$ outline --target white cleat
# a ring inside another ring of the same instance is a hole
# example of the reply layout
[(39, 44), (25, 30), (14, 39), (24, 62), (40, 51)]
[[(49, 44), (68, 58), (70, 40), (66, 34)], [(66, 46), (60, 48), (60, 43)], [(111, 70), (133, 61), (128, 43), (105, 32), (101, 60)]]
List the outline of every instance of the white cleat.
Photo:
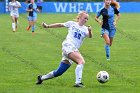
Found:
[(107, 58), (107, 61), (110, 61), (110, 58)]

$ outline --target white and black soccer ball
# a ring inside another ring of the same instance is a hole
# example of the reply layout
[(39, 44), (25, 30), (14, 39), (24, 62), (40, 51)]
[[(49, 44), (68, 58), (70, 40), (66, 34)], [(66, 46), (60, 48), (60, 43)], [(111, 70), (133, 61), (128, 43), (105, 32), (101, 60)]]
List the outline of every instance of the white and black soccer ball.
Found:
[(108, 72), (104, 71), (99, 71), (101, 72), (98, 72), (96, 77), (99, 82), (101, 83), (105, 83), (109, 80), (109, 76)]

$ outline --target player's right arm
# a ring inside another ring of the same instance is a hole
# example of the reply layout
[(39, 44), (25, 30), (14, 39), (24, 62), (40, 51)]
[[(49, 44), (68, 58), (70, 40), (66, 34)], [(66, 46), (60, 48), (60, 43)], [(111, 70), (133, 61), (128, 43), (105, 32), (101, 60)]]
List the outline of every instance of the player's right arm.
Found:
[(54, 28), (65, 27), (63, 23), (59, 23), (49, 24), (49, 25), (43, 22), (42, 21), (42, 26), (45, 28)]
[(11, 5), (11, 1), (8, 6), (8, 10), (11, 11), (12, 3)]
[(102, 21), (96, 16), (95, 17), (95, 21), (96, 21), (101, 25), (102, 25)]
[(101, 14), (101, 10), (100, 9), (97, 13), (97, 14), (94, 19), (95, 19), (95, 21), (99, 23), (101, 26), (102, 24), (102, 22), (99, 18)]
[(30, 5), (29, 3), (26, 9), (26, 12), (32, 12), (33, 11), (31, 3)]

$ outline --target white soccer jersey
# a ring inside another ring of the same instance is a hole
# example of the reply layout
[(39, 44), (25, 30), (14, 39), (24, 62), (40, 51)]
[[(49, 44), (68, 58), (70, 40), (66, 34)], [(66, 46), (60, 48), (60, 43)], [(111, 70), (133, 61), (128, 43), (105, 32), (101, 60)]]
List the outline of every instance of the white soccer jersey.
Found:
[(76, 48), (78, 49), (82, 44), (83, 43), (83, 39), (87, 36), (88, 36), (89, 32), (88, 33), (88, 28), (85, 26), (78, 26), (80, 25), (76, 22), (72, 21), (67, 21), (69, 22), (65, 22), (63, 25), (68, 28), (68, 32), (67, 36), (62, 45), (66, 43), (70, 44)]
[(11, 2), (9, 3), (9, 7), (10, 15), (14, 15), (12, 14), (16, 15), (19, 15), (18, 9), (19, 8), (17, 7), (22, 5), (17, 1), (15, 2)]

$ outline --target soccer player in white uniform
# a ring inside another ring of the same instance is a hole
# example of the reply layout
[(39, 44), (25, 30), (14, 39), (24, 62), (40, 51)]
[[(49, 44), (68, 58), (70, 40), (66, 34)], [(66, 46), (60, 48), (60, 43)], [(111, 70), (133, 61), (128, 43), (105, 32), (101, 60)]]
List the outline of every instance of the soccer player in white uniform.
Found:
[(61, 75), (70, 67), (73, 62), (75, 62), (77, 65), (76, 70), (75, 68), (76, 81), (74, 85), (74, 87), (84, 87), (83, 83), (81, 82), (82, 78), (82, 74), (85, 61), (83, 57), (79, 51), (80, 50), (78, 50), (80, 46), (81, 46), (83, 41), (85, 37), (89, 37), (90, 38), (92, 37), (92, 33), (90, 25), (89, 27), (85, 26), (85, 24), (88, 20), (89, 16), (85, 11), (83, 11), (79, 13), (77, 17), (77, 21), (76, 22), (74, 21), (70, 21), (63, 23), (56, 23), (48, 25), (46, 23), (42, 23), (42, 26), (45, 28), (52, 28), (63, 27), (67, 27), (68, 29), (68, 33), (66, 39), (63, 41), (62, 46), (62, 58), (61, 62), (57, 70), (52, 71), (45, 75), (40, 75), (38, 76), (36, 84), (41, 84), (43, 81), (44, 80), (52, 79), (53, 78)]
[(15, 32), (17, 28), (18, 20), (19, 15), (18, 8), (22, 7), (21, 6), (21, 5), (18, 1), (14, 0), (11, 0), (11, 2), (9, 2), (9, 8), (10, 14), (12, 21), (12, 26), (13, 32)]

